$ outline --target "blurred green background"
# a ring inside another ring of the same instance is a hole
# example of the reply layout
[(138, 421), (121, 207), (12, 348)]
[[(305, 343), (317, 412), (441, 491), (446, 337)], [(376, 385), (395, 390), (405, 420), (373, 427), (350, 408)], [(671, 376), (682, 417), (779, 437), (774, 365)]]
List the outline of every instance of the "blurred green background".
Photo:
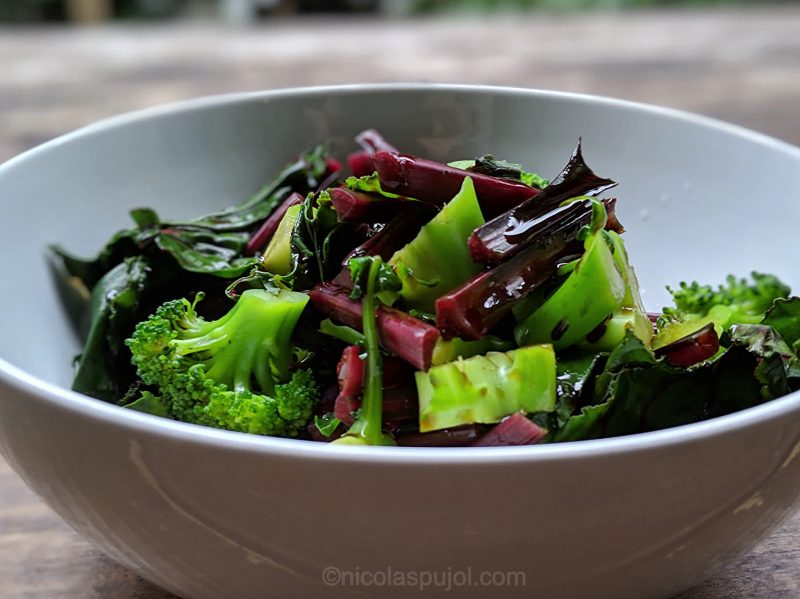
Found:
[(80, 22), (93, 22), (114, 19), (156, 19), (190, 17), (220, 18), (235, 21), (248, 21), (275, 16), (320, 12), (333, 13), (375, 13), (395, 16), (412, 15), (471, 13), (503, 13), (533, 10), (543, 10), (565, 12), (584, 10), (618, 10), (631, 8), (732, 6), (776, 4), (800, 4), (800, 0), (0, 0), (0, 21), (18, 23), (71, 21)]

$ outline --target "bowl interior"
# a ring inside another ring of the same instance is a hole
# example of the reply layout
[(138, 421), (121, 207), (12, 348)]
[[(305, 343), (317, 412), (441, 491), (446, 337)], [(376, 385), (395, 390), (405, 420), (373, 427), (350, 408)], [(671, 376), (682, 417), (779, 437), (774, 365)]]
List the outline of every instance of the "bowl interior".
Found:
[(290, 91), (205, 100), (113, 120), (52, 142), (0, 167), (0, 210), (3, 215), (3, 256), (0, 260), (0, 358), (50, 382), (68, 386), (79, 343), (65, 318), (43, 257), (46, 245), (57, 241), (76, 253), (92, 255), (116, 229), (129, 225), (127, 210), (141, 206), (155, 207), (163, 217), (190, 217), (245, 199), (302, 149), (325, 139), (340, 157), (354, 149), (353, 134), (374, 126), (402, 150), (442, 160), (470, 158), (487, 153), (523, 164), (547, 176), (553, 176), (566, 161), (578, 138), (583, 137), (585, 159), (598, 173), (618, 180), (619, 216), (628, 230), (625, 238), (650, 310), (658, 310), (668, 298), (663, 286), (688, 279), (720, 283), (728, 273), (773, 272), (797, 288), (800, 272), (790, 249), (800, 217), (800, 151), (761, 136), (678, 113), (589, 97), (517, 90), (420, 86), (388, 86)]

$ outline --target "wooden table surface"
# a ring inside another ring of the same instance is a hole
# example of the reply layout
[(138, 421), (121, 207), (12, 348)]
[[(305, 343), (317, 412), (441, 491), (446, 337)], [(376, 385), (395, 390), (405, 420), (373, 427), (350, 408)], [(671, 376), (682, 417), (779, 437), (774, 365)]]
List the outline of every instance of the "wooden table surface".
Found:
[[(334, 20), (276, 22), (242, 32), (203, 24), (80, 30), (0, 30), (0, 162), (47, 139), (109, 115), (200, 95), (290, 86), (375, 81), (423, 81), (477, 83), (537, 87), (603, 94), (688, 109), (742, 124), (800, 145), (800, 9), (787, 8), (744, 12), (657, 13), (571, 17), (537, 16), (495, 21), (410, 22)], [(103, 557), (73, 532), (29, 490), (0, 457), (0, 598), (72, 598), (164, 599), (168, 595)], [(800, 513), (745, 558), (681, 599), (717, 599), (737, 597), (800, 598)]]

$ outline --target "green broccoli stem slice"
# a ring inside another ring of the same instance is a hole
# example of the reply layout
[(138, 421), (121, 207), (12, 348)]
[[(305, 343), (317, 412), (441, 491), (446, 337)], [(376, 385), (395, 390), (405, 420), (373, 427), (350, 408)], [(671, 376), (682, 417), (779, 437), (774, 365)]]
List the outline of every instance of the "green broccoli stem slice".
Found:
[(376, 298), (376, 282), (382, 262), (380, 256), (372, 258), (367, 276), (366, 292), (362, 298), (363, 330), (367, 356), (366, 363), (363, 399), (359, 416), (345, 435), (333, 442), (347, 444), (386, 445), (395, 445), (394, 440), (382, 431), (383, 401), (383, 358), (381, 354), (376, 316), (377, 303)]
[(558, 351), (581, 341), (622, 306), (626, 292), (625, 282), (609, 246), (608, 233), (601, 229), (591, 234), (586, 243), (586, 250), (575, 268), (560, 287), (541, 305), (515, 327), (515, 336), (519, 345), (550, 342)]
[[(435, 300), (476, 275), (481, 267), (473, 261), (466, 243), (471, 233), (484, 222), (472, 178), (466, 177), (455, 195), (432, 220), (423, 226), (415, 238), (392, 256), (389, 262), (395, 269), (402, 282), (401, 295), (409, 307), (428, 312), (434, 312)], [(396, 298), (396, 294), (385, 294), (380, 297), (386, 303), (390, 303)]]
[(489, 424), (500, 422), (505, 416), (521, 411), (526, 413), (549, 412), (555, 409), (556, 393), (556, 359), (552, 344), (528, 346), (502, 353), (493, 352), (433, 367), (426, 372), (415, 372), (415, 378), (419, 399), (419, 429), (421, 433), (478, 423)]

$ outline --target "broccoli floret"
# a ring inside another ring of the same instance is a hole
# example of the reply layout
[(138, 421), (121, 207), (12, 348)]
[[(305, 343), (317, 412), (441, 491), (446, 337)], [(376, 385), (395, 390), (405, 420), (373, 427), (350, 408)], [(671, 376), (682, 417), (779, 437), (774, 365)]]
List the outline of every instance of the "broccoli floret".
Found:
[(216, 321), (207, 321), (195, 312), (196, 304), (185, 299), (173, 300), (162, 305), (152, 316), (137, 325), (133, 336), (125, 342), (131, 350), (133, 363), (142, 382), (158, 389), (172, 416), (178, 420), (219, 428), (263, 435), (294, 436), (309, 422), (318, 394), (316, 382), (309, 371), (296, 371), (290, 378), (289, 367), (292, 356), (291, 335), (308, 299), (305, 294), (284, 290), (247, 290), (228, 313)]
[(664, 314), (667, 321), (688, 321), (711, 315), (713, 321), (723, 327), (733, 324), (759, 323), (776, 298), (788, 297), (791, 289), (774, 276), (751, 272), (752, 283), (745, 279), (738, 279), (732, 275), (727, 276), (726, 284), (716, 289), (708, 285), (701, 285), (695, 281), (690, 284), (682, 282), (677, 290), (667, 287), (675, 302), (675, 308), (664, 308)]
[(729, 275), (726, 280), (726, 284), (715, 288), (695, 282), (689, 283), (681, 282), (678, 289), (666, 288), (673, 296), (675, 307), (665, 307), (658, 323), (659, 332), (653, 344), (654, 348), (665, 345), (689, 334), (713, 322), (719, 334), (735, 324), (758, 324), (763, 320), (766, 312), (776, 299), (789, 296), (790, 288), (774, 276), (751, 272), (752, 282)]

